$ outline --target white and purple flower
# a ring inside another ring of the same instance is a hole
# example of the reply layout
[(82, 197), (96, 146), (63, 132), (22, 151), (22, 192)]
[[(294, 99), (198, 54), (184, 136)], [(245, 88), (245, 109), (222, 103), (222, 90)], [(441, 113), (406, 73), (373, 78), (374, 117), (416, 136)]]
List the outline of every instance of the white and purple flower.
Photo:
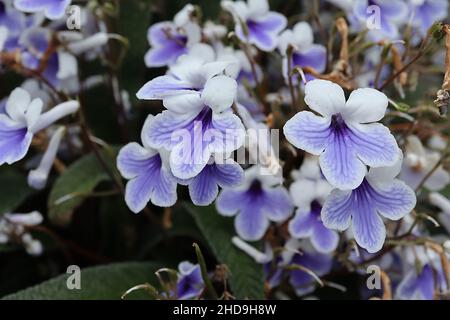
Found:
[(31, 100), (29, 93), (21, 88), (16, 88), (10, 95), (6, 103), (5, 109), (5, 113), (0, 114), (0, 165), (6, 163), (11, 164), (22, 159), (28, 151), (34, 134), (52, 124), (62, 118), (77, 111), (79, 106), (78, 101), (69, 101), (58, 105), (46, 112), (42, 114), (43, 102), (38, 98)]
[(180, 300), (187, 300), (199, 297), (203, 291), (205, 286), (202, 278), (200, 266), (199, 264), (193, 264), (188, 261), (182, 261), (178, 266), (179, 276), (178, 274), (177, 289), (177, 298)]
[(198, 175), (186, 182), (189, 186), (189, 193), (192, 201), (195, 205), (202, 206), (206, 206), (212, 203), (216, 199), (219, 192), (219, 186), (222, 188), (228, 188), (235, 187), (241, 184), (244, 178), (244, 172), (240, 165), (230, 158), (223, 161), (218, 161), (212, 157), (210, 162), (206, 165)]
[(437, 283), (441, 286), (445, 287), (445, 279), (441, 269), (437, 270), (436, 274), (437, 280), (435, 280), (435, 273), (431, 265), (427, 264), (419, 271), (418, 271), (413, 268), (407, 273), (399, 284), (396, 290), (396, 295), (399, 299), (406, 300), (434, 300), (435, 296), (435, 283)]
[[(307, 22), (298, 22), (292, 30), (286, 30), (279, 35), (278, 46), (280, 52), (283, 56), (283, 76), (288, 80), (288, 64), (291, 63), (291, 68), (300, 67), (300, 68), (307, 67), (311, 67), (320, 73), (324, 72), (326, 67), (326, 48), (322, 45), (312, 43), (314, 40), (312, 28)], [(290, 44), (294, 48), (290, 62), (287, 54), (287, 50)], [(313, 78), (311, 75), (307, 74), (305, 79), (309, 80)], [(297, 83), (297, 77), (292, 76), (294, 83)]]
[[(438, 163), (441, 157), (440, 152), (430, 150), (424, 147), (422, 143), (418, 137), (414, 135), (407, 136), (405, 155), (405, 160), (399, 178), (407, 183), (411, 188), (416, 189), (423, 180), (433, 169)], [(423, 184), (426, 188), (432, 191), (438, 191), (444, 189), (450, 182), (450, 173), (444, 169), (442, 165), (439, 165), (427, 179)]]
[[(330, 255), (314, 251), (314, 250), (309, 243), (302, 243), (296, 240), (292, 239), (285, 244), (286, 251), (282, 255), (282, 265), (285, 265), (294, 267), (297, 265), (309, 269), (316, 277), (320, 277), (331, 271), (333, 262), (332, 256)], [(290, 270), (288, 275), (290, 283), (298, 296), (306, 295), (314, 291), (316, 286), (317, 280), (313, 275), (303, 270)]]
[(197, 39), (196, 35), (187, 34), (186, 32), (179, 28), (173, 23), (169, 21), (164, 21), (152, 25), (148, 31), (148, 41), (151, 47), (145, 56), (145, 64), (149, 67), (161, 67), (172, 64), (182, 55), (187, 53), (189, 46), (198, 41), (192, 39)]
[(172, 174), (167, 164), (167, 156), (164, 150), (159, 151), (149, 146), (145, 133), (152, 120), (153, 116), (149, 115), (143, 127), (141, 137), (143, 146), (134, 142), (128, 144), (121, 149), (117, 158), (117, 167), (123, 177), (129, 181), (126, 186), (125, 201), (132, 212), (137, 213), (143, 210), (149, 201), (158, 206), (165, 207), (173, 206), (177, 199), (176, 187), (177, 189), (177, 180)]
[(287, 26), (287, 20), (285, 16), (276, 12), (270, 11), (268, 0), (248, 0), (247, 2), (241, 1), (221, 1), (222, 8), (230, 12), (233, 16), (235, 20), (235, 32), (241, 41), (252, 44), (264, 51), (271, 51), (275, 49), (277, 44), (277, 35)]
[(407, 3), (403, 0), (392, 0), (388, 1), (384, 0), (358, 0), (353, 4), (351, 12), (347, 12), (347, 16), (351, 23), (351, 26), (358, 31), (368, 29), (367, 37), (373, 41), (378, 41), (387, 39), (392, 40), (396, 40), (400, 37), (399, 26), (407, 22), (409, 12)]
[(317, 158), (308, 157), (304, 159), (302, 166), (298, 173), (293, 172), (293, 176), (296, 176), (296, 180), (290, 185), (290, 193), (293, 203), (297, 208), (295, 217), (289, 223), (289, 232), (293, 237), (298, 239), (309, 238), (314, 249), (322, 253), (328, 253), (336, 249), (339, 238), (336, 232), (325, 227), (321, 219), (321, 212), (323, 203), (333, 188), (328, 183), (321, 174)]
[(263, 175), (259, 174), (261, 169), (259, 166), (253, 166), (245, 171), (245, 182), (240, 186), (236, 188), (227, 188), (223, 189), (216, 201), (216, 207), (219, 213), (224, 216), (236, 216), (235, 221), (235, 228), (239, 236), (245, 240), (260, 240), (268, 229), (270, 221), (279, 222), (285, 221), (292, 213), (293, 207), (287, 190), (281, 185), (281, 179), (270, 175)]
[(62, 18), (65, 14), (65, 10), (70, 4), (72, 0), (14, 0), (14, 4), (17, 9), (24, 12), (31, 13), (41, 12), (45, 12), (45, 16), (49, 19), (54, 20)]
[(392, 220), (399, 220), (413, 210), (416, 204), (416, 197), (414, 191), (409, 188), (405, 183), (395, 178), (398, 174), (400, 170), (402, 158), (393, 166), (380, 168), (371, 168), (359, 187), (350, 191), (344, 191), (337, 189), (333, 190), (325, 202), (321, 214), (324, 225), (328, 228), (342, 231), (348, 229), (351, 225), (354, 236), (357, 243), (371, 253), (379, 251), (382, 247), (384, 243), (386, 235), (386, 230), (382, 217)]
[(295, 146), (319, 157), (321, 171), (330, 184), (340, 189), (347, 190), (353, 189), (360, 185), (367, 171), (366, 165), (373, 167), (380, 167), (392, 165), (398, 160), (399, 154), (397, 143), (387, 127), (377, 122), (383, 118), (388, 104), (388, 98), (382, 93), (372, 88), (364, 88), (353, 91), (346, 103), (344, 92), (339, 85), (325, 80), (312, 80), (305, 85), (305, 101), (312, 110), (322, 115), (322, 118), (309, 111), (299, 112), (284, 125), (284, 133), (289, 142)]
[(239, 148), (243, 144), (245, 132), (242, 122), (233, 112), (231, 108), (236, 95), (237, 85), (235, 80), (223, 74), (230, 63), (225, 61), (211, 62), (214, 58), (214, 53), (210, 47), (205, 45), (198, 45), (187, 55), (180, 57), (179, 62), (171, 68), (168, 75), (155, 78), (142, 87), (137, 94), (138, 99), (162, 99), (164, 106), (168, 109), (157, 115), (149, 125), (144, 134), (150, 147), (158, 149), (163, 148), (170, 151), (170, 167), (174, 175), (181, 179), (189, 179), (196, 176), (203, 169), (214, 154), (228, 154)]
[(429, 29), (435, 22), (446, 19), (448, 16), (448, 9), (449, 5), (447, 0), (410, 0), (410, 5), (413, 17), (414, 17), (411, 21), (414, 27), (418, 30), (421, 37), (425, 37)]

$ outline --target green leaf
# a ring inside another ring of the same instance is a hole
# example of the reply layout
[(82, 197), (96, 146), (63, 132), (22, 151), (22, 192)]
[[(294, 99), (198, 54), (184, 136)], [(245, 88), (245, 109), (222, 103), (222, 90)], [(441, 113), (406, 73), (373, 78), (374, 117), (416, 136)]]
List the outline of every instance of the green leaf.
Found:
[(234, 295), (239, 299), (264, 299), (264, 278), (262, 265), (257, 263), (247, 255), (238, 249), (232, 244), (231, 240), (235, 233), (233, 223), (233, 219), (223, 217), (218, 214), (213, 206), (205, 207), (196, 207), (189, 204), (185, 204), (186, 208), (194, 218), (199, 228), (202, 232), (213, 252), (219, 261), (227, 265), (231, 271), (230, 284)]
[[(87, 268), (81, 270), (81, 289), (75, 289), (69, 290), (67, 287), (67, 279), (72, 274), (65, 274), (61, 275), (37, 285), (7, 296), (2, 299), (11, 300), (51, 300), (55, 299), (62, 300), (120, 299), (124, 292), (134, 286), (145, 283), (157, 285), (155, 273), (161, 266), (155, 263), (139, 262), (129, 262), (125, 263), (119, 263)], [(136, 291), (127, 296), (126, 299), (148, 299), (149, 295), (144, 291)]]
[[(74, 209), (79, 206), (100, 182), (110, 180), (109, 176), (99, 162), (94, 154), (90, 154), (81, 158), (75, 162), (61, 174), (53, 185), (48, 201), (48, 217), (54, 223), (61, 225), (65, 225), (69, 223)], [(102, 157), (110, 168), (114, 173), (115, 152), (113, 156), (105, 150), (101, 152)]]
[(9, 167), (0, 171), (0, 215), (5, 213), (10, 212), (18, 207), (27, 197), (33, 193), (32, 189), (28, 187), (27, 183), (27, 179), (23, 174), (18, 173)]

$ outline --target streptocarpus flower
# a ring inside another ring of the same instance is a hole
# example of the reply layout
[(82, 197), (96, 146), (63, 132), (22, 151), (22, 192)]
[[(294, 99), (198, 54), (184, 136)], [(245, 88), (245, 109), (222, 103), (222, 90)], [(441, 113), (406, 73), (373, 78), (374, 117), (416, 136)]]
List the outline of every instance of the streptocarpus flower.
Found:
[[(157, 115), (149, 125), (145, 133), (146, 140), (152, 148), (164, 148), (170, 151), (170, 167), (174, 175), (181, 179), (189, 179), (197, 175), (206, 165), (213, 154), (227, 154), (232, 152), (242, 145), (245, 134), (242, 122), (232, 111), (231, 107), (236, 94), (237, 85), (234, 79), (221, 74), (229, 64), (228, 62), (216, 62), (204, 63), (205, 59), (212, 62), (211, 55), (215, 54), (209, 46), (198, 46), (188, 55), (181, 57), (179, 62), (170, 69), (170, 74), (156, 78), (145, 85), (136, 95), (141, 99), (162, 99), (164, 106), (168, 109)], [(206, 54), (206, 56), (193, 55), (197, 52)]]
[(245, 182), (240, 186), (236, 188), (227, 188), (223, 189), (216, 201), (216, 207), (219, 213), (224, 216), (236, 216), (235, 221), (235, 228), (238, 235), (245, 240), (256, 240), (261, 239), (269, 226), (270, 221), (280, 222), (286, 220), (292, 212), (293, 208), (289, 195), (286, 189), (280, 185), (281, 181), (274, 176), (259, 174), (260, 166), (253, 166), (245, 171)]
[(77, 111), (79, 106), (78, 101), (71, 101), (60, 104), (45, 113), (41, 113), (43, 105), (42, 101), (38, 98), (31, 100), (30, 95), (24, 90), (20, 88), (16, 88), (10, 95), (5, 107), (6, 113), (0, 115), (0, 165), (6, 163), (11, 164), (22, 159), (27, 153), (33, 137), (35, 133), (47, 127), (58, 120)]
[(24, 13), (18, 11), (12, 8), (10, 1), (4, 0), (0, 0), (0, 26), (6, 29), (6, 37), (4, 40), (4, 46), (1, 48), (8, 51), (17, 45), (17, 40), (21, 33), (26, 28), (27, 20)]
[[(429, 150), (422, 145), (422, 143), (418, 137), (414, 135), (409, 135), (407, 139), (405, 154), (405, 160), (399, 178), (407, 183), (413, 189), (417, 188), (422, 181), (433, 169), (438, 164), (441, 154), (437, 151), (433, 151)], [(446, 187), (450, 182), (450, 174), (440, 164), (424, 182), (424, 186), (431, 191), (439, 191)]]
[(233, 16), (235, 20), (235, 31), (240, 40), (254, 45), (264, 51), (271, 51), (275, 49), (277, 42), (277, 35), (287, 26), (287, 20), (283, 15), (276, 12), (270, 11), (268, 0), (247, 0), (247, 2), (241, 1), (221, 1), (222, 8), (230, 12)]
[(389, 1), (381, 0), (356, 0), (352, 7), (352, 11), (348, 13), (348, 18), (351, 22), (351, 26), (358, 31), (369, 29), (367, 36), (371, 41), (379, 41), (384, 39), (397, 40), (399, 37), (399, 25), (407, 22), (408, 14), (409, 12), (407, 3), (403, 0), (393, 0)]
[(179, 272), (179, 277), (177, 283), (177, 296), (179, 300), (186, 300), (198, 297), (204, 289), (204, 285), (199, 264), (193, 264), (188, 261), (184, 261), (179, 264), (178, 268)]
[(310, 108), (323, 116), (318, 116), (308, 111), (299, 112), (284, 125), (284, 133), (289, 142), (295, 146), (319, 157), (321, 171), (330, 184), (340, 189), (353, 189), (360, 185), (367, 171), (366, 165), (373, 167), (379, 167), (392, 165), (398, 160), (399, 154), (397, 143), (387, 127), (377, 122), (383, 118), (388, 104), (388, 99), (384, 94), (374, 89), (368, 88), (359, 89), (352, 92), (347, 102), (342, 88), (338, 85), (326, 80), (312, 80), (305, 85), (305, 101)]
[(219, 186), (223, 188), (237, 187), (243, 180), (244, 176), (244, 172), (240, 165), (230, 158), (223, 161), (217, 161), (212, 158), (210, 162), (206, 165), (198, 175), (187, 181), (189, 188), (189, 193), (192, 201), (195, 205), (206, 206), (212, 203), (216, 198), (219, 192)]
[(386, 230), (381, 216), (391, 220), (398, 220), (402, 218), (414, 208), (416, 203), (416, 197), (414, 191), (409, 188), (405, 183), (395, 178), (398, 174), (400, 170), (402, 158), (394, 166), (379, 168), (371, 168), (359, 187), (350, 191), (344, 191), (337, 189), (333, 190), (325, 202), (321, 213), (323, 222), (326, 227), (342, 231), (348, 229), (352, 224), (352, 230), (357, 243), (371, 253), (379, 251), (382, 247), (384, 243), (386, 235)]
[(290, 187), (290, 193), (293, 203), (297, 208), (295, 217), (289, 223), (289, 232), (296, 239), (309, 238), (314, 248), (319, 252), (328, 253), (334, 250), (337, 246), (339, 237), (335, 231), (329, 229), (324, 226), (320, 216), (323, 203), (333, 188), (323, 177), (320, 171), (317, 157), (306, 157), (303, 162), (302, 166), (298, 172), (291, 172), (295, 180)]
[[(183, 55), (170, 69), (167, 75), (157, 77), (148, 82), (138, 91), (136, 95), (138, 99), (147, 100), (162, 100), (164, 105), (167, 109), (180, 114), (186, 114), (197, 111), (202, 109), (205, 104), (216, 108), (220, 112), (230, 107), (236, 95), (237, 85), (235, 80), (231, 78), (221, 75), (233, 62), (227, 61), (214, 61), (215, 57), (215, 52), (210, 46), (203, 44), (197, 44), (190, 50), (189, 54)], [(219, 88), (213, 85), (220, 85), (220, 90), (215, 90)], [(219, 76), (220, 82), (215, 78)]]
[(14, 4), (17, 9), (22, 11), (31, 13), (40, 12), (44, 11), (47, 18), (53, 20), (61, 18), (64, 16), (66, 8), (68, 7), (72, 0), (14, 0)]
[(187, 53), (189, 48), (200, 41), (201, 35), (199, 27), (193, 28), (180, 26), (170, 21), (164, 21), (155, 24), (150, 27), (147, 34), (148, 41), (151, 47), (146, 54), (144, 60), (147, 67), (160, 67), (173, 64), (182, 55)]
[[(310, 26), (307, 22), (298, 22), (292, 30), (286, 30), (279, 35), (278, 46), (280, 52), (283, 56), (283, 76), (288, 80), (288, 64), (291, 63), (291, 68), (300, 67), (311, 67), (320, 73), (324, 72), (326, 65), (326, 49), (323, 45), (315, 44), (313, 42), (313, 32)], [(292, 45), (294, 49), (290, 63), (286, 52), (289, 45)], [(308, 80), (312, 79), (311, 75), (307, 74), (306, 76)], [(294, 83), (297, 83), (297, 77), (293, 76)]]
[(440, 288), (444, 293), (446, 286), (445, 279), (441, 268), (438, 266), (434, 272), (432, 265), (426, 263), (420, 271), (417, 271), (414, 267), (407, 273), (398, 286), (396, 290), (396, 295), (399, 299), (406, 300), (433, 300), (435, 297), (435, 287)]
[[(308, 243), (302, 243), (296, 240), (292, 239), (285, 244), (286, 251), (282, 254), (283, 262), (281, 264), (294, 267), (297, 265), (309, 269), (316, 277), (320, 277), (331, 271), (333, 260), (331, 255), (315, 252)], [(298, 296), (305, 295), (314, 291), (317, 281), (313, 275), (304, 270), (291, 270), (289, 273), (289, 281)]]
[(126, 186), (125, 197), (125, 201), (132, 212), (137, 213), (143, 210), (149, 201), (158, 206), (165, 207), (173, 206), (177, 199), (176, 188), (178, 183), (171, 173), (167, 165), (166, 157), (164, 151), (159, 152), (155, 148), (150, 147), (146, 139), (145, 133), (152, 120), (153, 116), (149, 115), (143, 127), (141, 137), (143, 146), (133, 142), (128, 144), (121, 149), (117, 158), (117, 167), (123, 177), (129, 181)]
[(410, 20), (414, 26), (418, 29), (421, 36), (426, 36), (428, 30), (434, 23), (447, 18), (448, 14), (448, 0), (410, 0), (411, 10), (414, 18)]
[(45, 28), (38, 27), (34, 28), (29, 28), (21, 34), (19, 41), (21, 52), (22, 63), (26, 68), (41, 72), (43, 77), (53, 85), (58, 88), (72, 86), (76, 79), (78, 70), (77, 61), (71, 54), (65, 51), (59, 51), (52, 53), (49, 57), (45, 57), (46, 59), (45, 70), (41, 71), (41, 61), (44, 57), (50, 44), (51, 34), (49, 30)]

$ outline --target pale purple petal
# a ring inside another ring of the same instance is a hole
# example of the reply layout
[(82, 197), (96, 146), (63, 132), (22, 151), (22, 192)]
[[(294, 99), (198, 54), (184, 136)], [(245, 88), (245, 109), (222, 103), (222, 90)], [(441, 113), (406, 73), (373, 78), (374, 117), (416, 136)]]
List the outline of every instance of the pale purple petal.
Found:
[(146, 160), (154, 156), (158, 152), (148, 150), (144, 148), (137, 143), (129, 143), (121, 149), (118, 155), (117, 160), (117, 166), (122, 176), (127, 179), (131, 179), (137, 177), (146, 167)]
[(400, 283), (396, 291), (397, 296), (401, 299), (410, 300), (415, 299), (430, 300), (434, 300), (434, 281), (433, 270), (429, 265), (425, 265), (419, 275), (414, 268), (406, 274), (406, 275)]
[(215, 174), (215, 164), (210, 165), (206, 165), (204, 169), (195, 177), (194, 177), (192, 182), (189, 186), (189, 193), (192, 201), (195, 205), (204, 206), (211, 204), (214, 201), (218, 194), (219, 190)]
[(233, 161), (233, 163), (221, 164), (216, 164), (216, 170), (215, 174), (217, 181), (218, 185), (222, 187), (230, 187), (237, 186), (243, 181), (244, 177), (244, 172), (241, 166)]
[(295, 217), (290, 221), (288, 226), (289, 232), (292, 236), (299, 239), (302, 238), (307, 238), (311, 236), (314, 229), (315, 223), (317, 220), (316, 216), (310, 212), (305, 211), (297, 210)]
[(147, 67), (161, 67), (172, 64), (176, 61), (178, 57), (188, 52), (186, 47), (181, 46), (175, 42), (170, 42), (163, 46), (159, 46), (153, 47), (147, 51), (144, 57), (144, 60)]
[(351, 132), (348, 136), (359, 159), (361, 159), (364, 164), (374, 167), (389, 166), (395, 164), (399, 157), (399, 149), (396, 140), (390, 132), (388, 128), (381, 124), (377, 123), (373, 123), (369, 124), (354, 124), (348, 125)]
[(246, 197), (245, 195), (245, 191), (239, 190), (227, 189), (223, 189), (216, 201), (216, 208), (219, 214), (226, 216), (233, 216), (237, 214), (242, 204)]
[(350, 226), (353, 207), (351, 193), (351, 191), (343, 191), (336, 189), (333, 190), (324, 203), (321, 215), (323, 223), (327, 228), (334, 229), (341, 231), (346, 230)]
[(285, 135), (288, 141), (296, 147), (315, 155), (320, 155), (325, 149), (328, 143), (331, 134), (330, 125), (330, 119), (323, 118), (315, 115), (311, 112), (307, 111), (298, 112), (294, 117), (287, 121), (283, 129)]
[(143, 210), (149, 201), (156, 205), (166, 207), (173, 205), (176, 201), (177, 197), (176, 192), (176, 181), (170, 173), (162, 165), (162, 161), (158, 153), (151, 152), (145, 153), (145, 149), (135, 143), (131, 143), (124, 147), (119, 153), (117, 161), (118, 169), (124, 177), (130, 179), (126, 186), (125, 200), (131, 211), (137, 213)]
[[(282, 14), (271, 12), (257, 20), (247, 20), (246, 23), (248, 31), (248, 41), (256, 46), (260, 49), (264, 51), (270, 51), (274, 50), (277, 44), (277, 36), (280, 31), (286, 26), (286, 19)], [(236, 27), (236, 33), (242, 41), (247, 41), (247, 38), (244, 34), (240, 25), (238, 24)]]
[(338, 234), (334, 231), (327, 228), (321, 222), (317, 222), (314, 227), (311, 237), (311, 242), (314, 247), (318, 252), (325, 253), (329, 253), (335, 250), (338, 244), (339, 238)]
[(33, 137), (32, 133), (28, 132), (26, 128), (21, 128), (14, 125), (2, 117), (0, 120), (0, 165), (5, 164), (3, 163), (11, 164), (24, 158), (30, 146)]
[(371, 195), (374, 205), (378, 212), (385, 217), (391, 220), (399, 220), (414, 209), (416, 202), (416, 196), (413, 190), (410, 188), (403, 182), (399, 180), (394, 180), (393, 182), (387, 185), (379, 186), (372, 185), (373, 191)]
[(297, 66), (302, 67), (310, 67), (314, 68), (317, 72), (324, 72), (326, 65), (326, 50), (325, 46), (313, 44), (307, 51), (294, 52), (293, 57), (293, 67)]
[(195, 265), (190, 271), (189, 273), (183, 274), (181, 276), (178, 280), (177, 285), (177, 298), (181, 300), (185, 300), (194, 298), (199, 296), (202, 292), (204, 288), (204, 284), (203, 279), (201, 274), (201, 270), (199, 265)]
[(248, 241), (252, 241), (261, 239), (269, 226), (269, 220), (265, 217), (261, 203), (249, 201), (248, 200), (241, 205), (239, 213), (235, 219), (235, 228), (238, 235), (243, 239)]
[(353, 205), (352, 226), (355, 239), (358, 244), (369, 252), (372, 253), (379, 251), (382, 247), (386, 236), (386, 230), (383, 222), (370, 200), (370, 196), (365, 189), (361, 187), (353, 191), (352, 196), (354, 198)]
[(288, 192), (284, 187), (280, 186), (275, 188), (267, 189), (265, 191), (263, 202), (263, 210), (266, 217), (273, 221), (283, 221), (287, 219), (291, 214), (293, 210), (293, 205)]
[(348, 190), (353, 189), (360, 185), (367, 171), (366, 167), (357, 156), (356, 150), (352, 146), (349, 133), (347, 130), (338, 128), (332, 132), (332, 135), (326, 148), (324, 153), (319, 157), (320, 166), (324, 175), (330, 184), (344, 190)]

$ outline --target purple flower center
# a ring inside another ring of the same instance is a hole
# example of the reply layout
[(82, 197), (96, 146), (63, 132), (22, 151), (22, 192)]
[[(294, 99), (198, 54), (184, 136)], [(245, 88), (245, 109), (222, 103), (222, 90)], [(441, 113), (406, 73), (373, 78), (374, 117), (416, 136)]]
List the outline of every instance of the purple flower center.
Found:
[(250, 199), (254, 200), (259, 198), (263, 195), (264, 191), (261, 183), (259, 180), (255, 179), (251, 184), (247, 192), (247, 196), (248, 195)]
[(208, 107), (204, 107), (200, 113), (195, 117), (193, 123), (200, 122), (202, 125), (202, 130), (204, 131), (211, 128), (212, 126), (212, 109)]
[(312, 214), (320, 219), (321, 212), (322, 208), (322, 205), (318, 202), (320, 201), (314, 200), (311, 204), (311, 212)]

